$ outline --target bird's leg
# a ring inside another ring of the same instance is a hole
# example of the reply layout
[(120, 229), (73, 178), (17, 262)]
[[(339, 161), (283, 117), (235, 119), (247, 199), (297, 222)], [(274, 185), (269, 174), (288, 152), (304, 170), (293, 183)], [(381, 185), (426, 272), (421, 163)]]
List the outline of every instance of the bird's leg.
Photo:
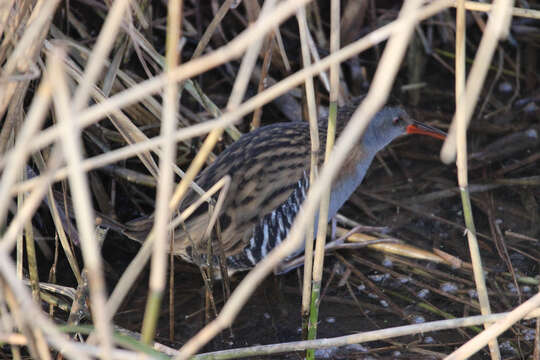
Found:
[[(228, 271), (226, 263), (226, 257), (222, 246), (220, 226), (218, 222), (226, 195), (229, 189), (230, 181), (230, 176), (226, 175), (219, 181), (221, 187), (215, 207), (211, 205), (207, 208), (210, 214), (210, 220), (201, 240), (201, 243), (207, 242), (207, 247), (206, 266), (202, 265), (202, 261), (198, 262), (199, 267), (205, 284), (207, 304), (210, 303), (214, 312), (214, 315), (217, 316), (217, 309), (215, 305), (215, 301), (213, 295), (213, 285), (215, 277), (214, 250), (213, 248), (212, 233), (215, 226), (216, 232), (216, 240), (218, 257), (217, 262), (220, 266), (221, 278), (224, 280), (225, 300), (227, 300), (230, 293), (230, 282), (228, 276)], [(197, 247), (193, 246), (194, 250)]]
[[(219, 217), (222, 213), (223, 204), (229, 190), (231, 179), (230, 175), (226, 175), (219, 181), (223, 183), (221, 190), (219, 193), (215, 208), (211, 211), (211, 215), (209, 223), (205, 232), (205, 238), (210, 240), (211, 238), (212, 229), (216, 228), (216, 239), (218, 262), (220, 269), (221, 277), (225, 282), (225, 300), (227, 300), (230, 294), (230, 284), (225, 253), (222, 245), (221, 228), (219, 225)], [(210, 248), (213, 242), (209, 240), (208, 240)], [(210, 261), (210, 266), (213, 266), (213, 260)], [(210, 259), (213, 259), (213, 256), (209, 256)]]
[[(188, 254), (191, 259), (199, 268), (205, 286), (206, 312), (207, 320), (210, 316), (209, 311), (211, 308), (215, 316), (217, 316), (217, 310), (213, 296), (213, 286), (215, 275), (215, 271), (212, 243), (212, 231), (219, 217), (225, 197), (228, 191), (230, 183), (230, 176), (226, 175), (217, 182), (196, 201), (183, 211), (181, 215), (174, 219), (171, 224), (173, 229), (180, 224), (186, 237), (183, 241), (187, 241), (190, 245)], [(185, 222), (201, 204), (209, 200), (211, 200), (208, 209), (210, 213), (210, 220), (206, 229), (200, 238), (194, 240), (186, 226)], [(228, 272), (226, 268), (221, 273), (226, 275), (221, 277), (227, 280), (226, 293), (230, 293), (230, 286), (228, 282)], [(209, 198), (217, 192), (219, 191), (218, 198), (215, 207), (212, 206), (213, 200)], [(222, 259), (226, 259), (221, 246), (218, 246), (218, 253)], [(205, 241), (207, 244), (207, 249), (206, 254), (201, 254), (198, 250), (203, 248)], [(221, 245), (220, 236), (219, 226), (217, 232), (218, 244)], [(226, 264), (223, 260), (217, 262)]]
[[(171, 221), (170, 228), (175, 229), (179, 226), (182, 226), (184, 237), (179, 240), (186, 243), (179, 255), (189, 262), (196, 264), (200, 267), (206, 263), (210, 268), (212, 264), (208, 264), (208, 256), (200, 252), (204, 245), (204, 241), (211, 239), (211, 232), (217, 220), (222, 208), (225, 197), (229, 190), (230, 182), (230, 176), (226, 175), (209, 188), (202, 196), (182, 211), (182, 213)], [(209, 202), (209, 210), (212, 206), (214, 201), (211, 197), (220, 190), (216, 203), (214, 212), (210, 212), (210, 219), (204, 232), (197, 239), (193, 239), (192, 235), (185, 223), (204, 202)], [(212, 249), (207, 253), (212, 253)], [(210, 262), (215, 262), (212, 258)]]
[(208, 267), (204, 266), (204, 258), (199, 252), (192, 237), (185, 224), (183, 220), (180, 224), (183, 228), (184, 232), (187, 237), (187, 241), (189, 241), (191, 245), (192, 253), (191, 255), (195, 263), (198, 267), (201, 274), (203, 281), (205, 289), (205, 309), (206, 319), (208, 320), (210, 316), (209, 312), (209, 308), (213, 308), (214, 316), (217, 316), (217, 307), (215, 306), (215, 302), (211, 294), (214, 292), (212, 291), (213, 285), (213, 277), (209, 275), (207, 271)]
[(276, 267), (273, 271), (275, 275), (279, 275), (287, 273), (292, 270), (301, 266), (304, 264), (304, 255), (302, 254), (291, 260), (282, 263)]
[[(214, 268), (212, 262), (212, 247), (210, 238), (205, 232), (200, 242), (204, 244), (203, 241), (207, 241), (207, 245), (206, 260), (201, 255), (201, 262), (198, 262), (197, 264), (201, 273), (205, 287), (205, 311), (206, 323), (209, 323), (213, 317), (217, 317), (217, 309), (213, 295), (214, 273)], [(211, 204), (208, 208), (210, 212), (212, 208)], [(213, 316), (210, 315), (210, 309), (213, 313)]]
[(229, 271), (227, 267), (227, 263), (225, 254), (223, 249), (222, 242), (221, 224), (218, 218), (215, 228), (216, 238), (216, 242), (218, 249), (218, 262), (220, 269), (220, 273), (223, 284), (224, 298), (226, 302), (230, 296), (231, 291), (230, 288), (230, 284)]

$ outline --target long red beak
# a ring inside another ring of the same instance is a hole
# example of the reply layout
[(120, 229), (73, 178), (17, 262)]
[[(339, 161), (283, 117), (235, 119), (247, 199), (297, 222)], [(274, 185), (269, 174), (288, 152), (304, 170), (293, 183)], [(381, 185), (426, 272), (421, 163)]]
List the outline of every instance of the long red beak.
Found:
[(413, 121), (413, 123), (407, 126), (406, 131), (407, 134), (418, 134), (425, 135), (444, 140), (446, 139), (447, 134), (443, 131), (417, 121)]

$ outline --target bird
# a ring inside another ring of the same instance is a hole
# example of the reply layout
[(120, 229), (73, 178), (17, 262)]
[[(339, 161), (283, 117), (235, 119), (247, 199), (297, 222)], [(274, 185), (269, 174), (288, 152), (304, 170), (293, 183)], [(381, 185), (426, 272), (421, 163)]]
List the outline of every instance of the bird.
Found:
[[(205, 191), (226, 175), (230, 176), (230, 185), (219, 214), (220, 236), (211, 236), (211, 248), (210, 257), (208, 242), (204, 236), (210, 217), (207, 204), (201, 207), (181, 226), (175, 229), (173, 253), (187, 261), (202, 266), (210, 265), (216, 269), (219, 261), (218, 250), (224, 252), (228, 274), (251, 269), (275, 247), (285, 240), (308, 191), (310, 183), (311, 147), (309, 124), (303, 121), (276, 123), (264, 126), (245, 134), (219, 154), (213, 163), (204, 169), (194, 181)], [(443, 139), (445, 132), (412, 119), (403, 108), (388, 106), (378, 112), (371, 120), (359, 142), (350, 153), (332, 184), (328, 217), (327, 221), (332, 218), (360, 184), (376, 154), (396, 138), (406, 134), (421, 134)], [(136, 221), (129, 224), (124, 234), (140, 243), (147, 235), (153, 222), (148, 219), (144, 224)], [(350, 105), (339, 108), (336, 123), (336, 136), (340, 135), (357, 106)], [(319, 120), (320, 149), (319, 160), (321, 166), (324, 158), (327, 130), (327, 120)], [(181, 210), (196, 200), (197, 194), (192, 190), (186, 197)], [(299, 249), (293, 256), (304, 250)]]

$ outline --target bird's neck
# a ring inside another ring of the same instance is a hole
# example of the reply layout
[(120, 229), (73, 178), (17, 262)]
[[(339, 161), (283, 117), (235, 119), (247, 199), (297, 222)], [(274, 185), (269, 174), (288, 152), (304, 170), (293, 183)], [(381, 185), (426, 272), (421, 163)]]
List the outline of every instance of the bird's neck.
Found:
[[(337, 212), (362, 182), (365, 175), (376, 154), (392, 140), (384, 141), (374, 141), (374, 137), (378, 135), (372, 133), (372, 129), (368, 127), (365, 133), (353, 150), (349, 154), (342, 167), (338, 173), (333, 183), (331, 193), (329, 208), (329, 219), (334, 216)], [(326, 131), (322, 130), (324, 134), (321, 138), (321, 145), (326, 144)]]
[(333, 217), (361, 183), (374, 157), (375, 153), (371, 154), (366, 154), (360, 159), (356, 159), (355, 163), (347, 161), (335, 180), (334, 181), (332, 187), (329, 208), (329, 219)]
[[(387, 134), (381, 133), (370, 123), (367, 127), (362, 137), (358, 143), (349, 154), (333, 183), (329, 208), (329, 219), (334, 216), (344, 203), (361, 183), (372, 161), (377, 153), (391, 142), (395, 136), (387, 136)], [(336, 124), (336, 137), (340, 136), (344, 130), (348, 121), (356, 107), (354, 106), (339, 108)], [(319, 159), (321, 166), (323, 161), (327, 134), (327, 119), (322, 119), (319, 123), (320, 145), (320, 154)]]

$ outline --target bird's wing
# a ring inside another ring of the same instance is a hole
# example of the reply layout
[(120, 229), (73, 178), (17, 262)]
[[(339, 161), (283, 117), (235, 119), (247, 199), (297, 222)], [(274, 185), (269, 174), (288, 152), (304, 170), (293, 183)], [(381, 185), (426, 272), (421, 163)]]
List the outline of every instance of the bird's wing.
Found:
[[(225, 175), (231, 176), (231, 184), (220, 215), (221, 237), (221, 244), (226, 256), (238, 254), (247, 244), (252, 236), (254, 227), (260, 222), (262, 218), (287, 200), (304, 175), (309, 173), (309, 165), (310, 141), (306, 123), (298, 123), (298, 125), (276, 126), (267, 127), (262, 131), (254, 131), (248, 138), (243, 138), (226, 149), (211, 166), (201, 173), (198, 184), (206, 190)], [(183, 231), (176, 231), (176, 254), (187, 253), (191, 255), (194, 242), (199, 253), (207, 253), (207, 245), (200, 242), (205, 231), (209, 220), (208, 212), (206, 211), (187, 220), (186, 226), (189, 236)], [(214, 236), (213, 252), (218, 247)]]

